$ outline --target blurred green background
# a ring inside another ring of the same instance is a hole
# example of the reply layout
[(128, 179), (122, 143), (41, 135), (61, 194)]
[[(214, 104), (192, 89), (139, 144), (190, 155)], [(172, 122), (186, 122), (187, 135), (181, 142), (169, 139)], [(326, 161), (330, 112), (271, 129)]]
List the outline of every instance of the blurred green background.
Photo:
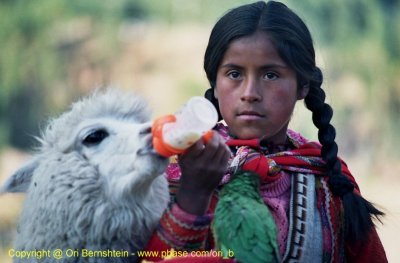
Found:
[[(94, 88), (111, 85), (126, 89), (133, 89), (146, 98), (153, 108), (155, 117), (174, 111), (191, 96), (203, 94), (208, 85), (202, 66), (203, 55), (212, 26), (226, 10), (251, 1), (235, 0), (199, 0), (195, 1), (177, 0), (84, 0), (0, 0), (0, 184), (28, 158), (36, 145), (34, 137), (39, 135), (47, 120), (65, 110), (71, 102)], [(400, 235), (400, 200), (395, 194), (400, 182), (399, 146), (400, 112), (400, 0), (294, 0), (284, 2), (301, 16), (309, 26), (314, 38), (319, 64), (324, 73), (325, 79), (323, 87), (335, 112), (333, 122), (336, 128), (340, 154), (348, 163), (367, 198), (381, 206), (388, 213), (382, 225), (378, 224), (378, 230), (388, 254), (389, 262), (400, 262), (400, 252), (394, 239)], [(11, 246), (23, 195), (7, 194), (0, 197), (0, 262), (12, 262), (6, 253)], [(300, 102), (293, 117), (291, 126), (313, 139), (317, 138), (311, 119), (311, 115)]]

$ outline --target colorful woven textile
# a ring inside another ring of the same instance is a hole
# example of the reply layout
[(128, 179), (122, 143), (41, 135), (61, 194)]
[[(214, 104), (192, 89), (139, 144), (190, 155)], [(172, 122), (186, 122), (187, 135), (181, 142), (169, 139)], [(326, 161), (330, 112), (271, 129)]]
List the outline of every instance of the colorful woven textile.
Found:
[[(297, 133), (288, 130), (288, 139), (290, 143), (278, 151), (271, 151), (271, 147), (265, 147), (257, 140), (236, 140), (229, 137), (227, 128), (219, 124), (217, 130), (231, 147), (234, 155), (229, 162), (227, 170), (220, 184), (220, 188), (230, 180), (231, 175), (239, 169), (256, 171), (262, 179), (260, 190), (266, 204), (271, 210), (277, 223), (286, 222), (281, 224), (281, 234), (278, 238), (283, 245), (281, 249), (283, 262), (387, 262), (384, 250), (375, 229), (371, 231), (369, 239), (362, 243), (350, 244), (344, 240), (343, 218), (343, 209), (341, 199), (331, 193), (327, 183), (328, 179), (324, 175), (324, 162), (321, 157), (321, 146), (317, 143), (309, 142)], [(213, 218), (213, 214), (218, 198), (218, 188), (214, 193), (207, 215), (197, 216), (184, 212), (175, 202), (175, 197), (179, 184), (181, 173), (175, 156), (166, 170), (166, 174), (170, 184), (171, 204), (162, 217), (159, 225), (147, 247), (147, 251), (164, 251), (172, 248), (180, 250), (192, 251), (209, 250), (214, 248), (214, 241), (209, 227)], [(356, 186), (355, 191), (360, 192), (346, 164), (342, 161), (342, 173), (350, 179)], [(280, 185), (281, 193), (274, 198), (270, 196), (271, 186)], [(281, 209), (274, 209), (276, 201), (282, 201)], [(152, 260), (160, 260), (160, 256), (146, 258)], [(288, 195), (282, 185), (289, 188)]]

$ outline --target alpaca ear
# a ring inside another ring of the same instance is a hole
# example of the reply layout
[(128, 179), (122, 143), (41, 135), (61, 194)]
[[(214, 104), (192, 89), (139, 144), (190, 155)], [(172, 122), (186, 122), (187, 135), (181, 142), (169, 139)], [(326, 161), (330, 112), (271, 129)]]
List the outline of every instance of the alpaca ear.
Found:
[(6, 180), (4, 184), (0, 189), (0, 194), (3, 193), (9, 192), (10, 193), (27, 192), (28, 189), (31, 182), (31, 181), (33, 174), (39, 163), (37, 159), (33, 159), (27, 163)]

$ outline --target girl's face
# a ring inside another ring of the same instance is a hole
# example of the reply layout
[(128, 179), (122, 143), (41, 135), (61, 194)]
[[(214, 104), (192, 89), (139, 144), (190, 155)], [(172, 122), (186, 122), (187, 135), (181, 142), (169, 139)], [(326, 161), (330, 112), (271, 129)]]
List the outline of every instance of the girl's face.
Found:
[(216, 86), (214, 93), (219, 102), (220, 111), (232, 134), (242, 139), (264, 138), (269, 142), (285, 143), (287, 129), (296, 101), (305, 97), (309, 88), (297, 89), (296, 73), (282, 60), (267, 33), (258, 30), (255, 34), (237, 39), (231, 42), (218, 68)]

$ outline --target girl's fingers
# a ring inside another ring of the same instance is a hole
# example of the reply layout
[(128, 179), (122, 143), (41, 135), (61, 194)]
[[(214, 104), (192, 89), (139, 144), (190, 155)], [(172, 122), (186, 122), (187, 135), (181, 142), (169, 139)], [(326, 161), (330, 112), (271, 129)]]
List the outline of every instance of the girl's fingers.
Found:
[(224, 171), (228, 162), (230, 156), (230, 152), (229, 147), (225, 144), (224, 139), (220, 135), (215, 133), (208, 141), (205, 145), (203, 140), (199, 140), (193, 145), (183, 154), (180, 157), (181, 167), (183, 164), (189, 169), (195, 169), (196, 166), (203, 169), (206, 167), (210, 170), (214, 170), (219, 172)]
[(216, 153), (215, 158), (215, 162), (222, 164), (227, 164), (229, 159), (231, 155), (230, 149), (227, 146), (224, 150), (224, 148), (220, 148), (218, 152)]
[(189, 158), (200, 158), (203, 153), (203, 152), (205, 148), (204, 142), (200, 139), (188, 149), (187, 150), (185, 153), (185, 155)]
[(212, 138), (210, 138), (205, 148), (205, 152), (208, 152), (209, 156), (209, 157), (214, 163), (218, 164), (227, 162), (230, 156), (230, 151), (229, 147), (225, 144), (224, 139), (219, 134), (215, 134)]

